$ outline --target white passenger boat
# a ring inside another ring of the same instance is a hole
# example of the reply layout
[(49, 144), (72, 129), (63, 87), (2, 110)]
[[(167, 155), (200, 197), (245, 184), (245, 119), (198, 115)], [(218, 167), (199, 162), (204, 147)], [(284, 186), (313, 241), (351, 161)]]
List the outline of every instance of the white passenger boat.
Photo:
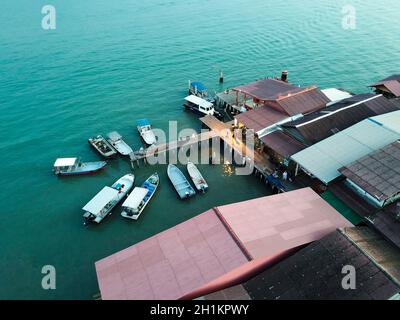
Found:
[(114, 148), (117, 152), (124, 156), (127, 156), (133, 152), (132, 148), (124, 141), (123, 142), (122, 137), (118, 132), (114, 131), (115, 132), (112, 132), (107, 135), (109, 139), (108, 140), (108, 141)]
[(152, 127), (148, 119), (142, 119), (137, 121), (137, 128), (141, 136), (147, 145), (151, 145), (156, 144), (156, 137), (152, 129)]
[(222, 115), (217, 111), (216, 111), (214, 106), (212, 102), (206, 100), (195, 95), (191, 95), (187, 97), (186, 96), (184, 106), (186, 109), (203, 116), (210, 115), (214, 116), (217, 118), (221, 119)]
[(197, 190), (201, 192), (205, 192), (208, 188), (208, 185), (206, 181), (202, 175), (198, 168), (194, 163), (190, 162), (188, 162), (187, 166), (187, 170)]
[(136, 187), (128, 197), (122, 206), (123, 210), (121, 214), (124, 218), (135, 220), (138, 220), (141, 214), (147, 205), (153, 197), (158, 187), (160, 179), (157, 173), (155, 173), (145, 181), (141, 187)]
[(135, 178), (133, 174), (127, 174), (121, 178), (110, 187), (105, 187), (88, 203), (82, 208), (85, 212), (83, 216), (85, 224), (92, 222), (96, 223), (100, 223), (107, 215), (111, 214), (112, 209), (122, 200), (133, 187)]
[(56, 175), (63, 176), (86, 175), (95, 173), (103, 169), (108, 163), (104, 161), (90, 162), (83, 162), (78, 158), (60, 158), (55, 161), (53, 170)]

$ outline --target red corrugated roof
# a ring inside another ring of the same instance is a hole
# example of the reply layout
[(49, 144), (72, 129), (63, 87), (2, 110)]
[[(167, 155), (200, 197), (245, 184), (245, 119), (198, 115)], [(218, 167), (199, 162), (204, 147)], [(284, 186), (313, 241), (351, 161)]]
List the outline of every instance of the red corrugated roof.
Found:
[(247, 128), (252, 129), (256, 132), (266, 128), (275, 124), (289, 117), (288, 115), (282, 112), (280, 112), (270, 107), (262, 106), (260, 108), (239, 114), (235, 118)]

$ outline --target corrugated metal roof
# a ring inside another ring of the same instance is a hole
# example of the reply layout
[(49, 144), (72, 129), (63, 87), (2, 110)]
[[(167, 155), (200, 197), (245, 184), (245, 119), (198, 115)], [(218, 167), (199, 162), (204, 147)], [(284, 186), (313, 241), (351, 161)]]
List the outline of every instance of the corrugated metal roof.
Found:
[(301, 141), (309, 145), (316, 143), (369, 117), (395, 111), (400, 109), (400, 105), (380, 95), (359, 95), (330, 106), (319, 112), (310, 114), (298, 120), (282, 125), (287, 132)]
[(284, 96), (290, 93), (300, 92), (304, 89), (282, 81), (275, 79), (264, 79), (262, 80), (256, 81), (248, 84), (236, 87), (233, 90), (241, 92), (256, 98), (260, 100), (277, 100), (280, 96)]
[(322, 89), (321, 92), (332, 102), (339, 101), (348, 98), (349, 98), (353, 95), (348, 92), (334, 88), (330, 88), (326, 89)]
[(289, 117), (288, 115), (282, 112), (280, 112), (270, 107), (263, 106), (257, 109), (248, 111), (234, 117), (247, 128), (252, 129), (256, 132), (258, 132), (279, 122)]
[[(292, 156), (292, 159), (302, 166), (304, 169), (326, 184), (340, 176), (339, 169), (358, 159), (395, 141), (400, 138), (400, 111), (396, 111), (388, 114), (367, 119), (324, 140)], [(391, 129), (397, 126), (397, 131)]]
[(400, 95), (400, 75), (393, 75), (388, 77), (373, 84), (369, 85), (369, 87), (379, 87), (384, 86), (389, 91), (397, 97), (399, 97)]
[(325, 107), (330, 101), (320, 90), (316, 88), (306, 90), (303, 92), (296, 93), (279, 99), (276, 102), (288, 115), (292, 116), (300, 114), (305, 114), (319, 110)]
[(277, 131), (272, 133), (261, 138), (262, 142), (267, 146), (282, 156), (289, 157), (294, 154), (306, 148), (306, 146), (301, 143), (288, 135), (281, 131)]

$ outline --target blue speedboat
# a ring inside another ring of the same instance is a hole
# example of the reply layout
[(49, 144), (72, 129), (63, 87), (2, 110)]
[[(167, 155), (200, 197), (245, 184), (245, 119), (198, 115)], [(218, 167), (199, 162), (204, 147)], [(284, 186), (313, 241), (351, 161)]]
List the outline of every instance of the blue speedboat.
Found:
[(196, 195), (196, 193), (194, 189), (186, 178), (182, 171), (178, 169), (175, 165), (169, 164), (171, 165), (168, 165), (167, 173), (169, 178), (174, 186), (178, 194), (181, 199), (186, 199)]

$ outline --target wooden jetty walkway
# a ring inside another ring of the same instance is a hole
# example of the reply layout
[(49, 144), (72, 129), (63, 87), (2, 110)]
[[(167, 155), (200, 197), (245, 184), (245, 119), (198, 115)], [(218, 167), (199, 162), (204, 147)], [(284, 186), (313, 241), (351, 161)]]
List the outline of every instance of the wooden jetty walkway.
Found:
[(262, 175), (267, 176), (272, 174), (273, 170), (269, 161), (264, 155), (254, 150), (252, 150), (244, 143), (240, 139), (236, 139), (231, 131), (232, 127), (233, 121), (225, 123), (219, 120), (213, 116), (208, 115), (200, 119), (201, 122), (213, 132), (215, 132), (223, 141), (233, 149), (242, 157), (249, 158), (254, 162), (254, 166)]
[(131, 161), (137, 161), (145, 159), (148, 157), (154, 156), (159, 154), (173, 151), (178, 150), (185, 147), (190, 147), (195, 144), (200, 144), (205, 141), (208, 141), (218, 136), (217, 132), (211, 131), (206, 131), (208, 132), (203, 132), (199, 134), (185, 137), (180, 139), (154, 146), (152, 146), (147, 149), (143, 149), (136, 151), (130, 155)]
[(232, 129), (233, 121), (224, 123), (213, 116), (209, 115), (199, 119), (209, 130), (201, 133), (158, 145), (136, 151), (130, 155), (132, 166), (135, 161), (144, 160), (146, 161), (146, 158), (173, 151), (179, 150), (180, 148), (189, 147), (218, 137), (222, 140), (238, 154), (242, 157), (253, 162), (256, 170), (265, 177), (272, 174), (273, 170), (269, 161), (264, 155), (256, 151), (250, 149), (246, 144), (241, 141), (241, 137), (236, 139)]

